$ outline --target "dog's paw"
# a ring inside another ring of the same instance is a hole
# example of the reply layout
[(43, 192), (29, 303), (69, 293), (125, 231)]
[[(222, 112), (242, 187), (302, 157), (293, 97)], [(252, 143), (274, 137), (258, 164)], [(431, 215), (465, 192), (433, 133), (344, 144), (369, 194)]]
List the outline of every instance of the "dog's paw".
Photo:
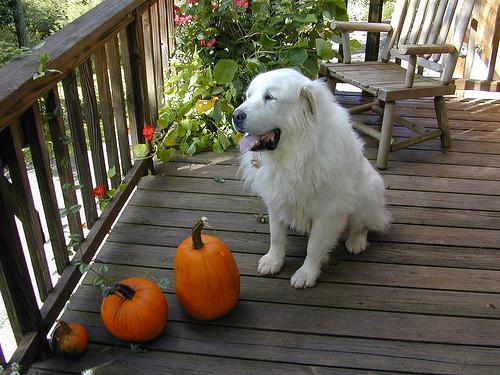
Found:
[(319, 275), (319, 271), (308, 270), (303, 266), (297, 270), (294, 274), (291, 279), (291, 286), (298, 289), (303, 288), (309, 288), (314, 286)]
[(358, 233), (351, 233), (348, 238), (345, 245), (349, 253), (354, 254), (358, 254), (365, 250), (367, 246), (367, 232), (362, 232)]
[(261, 275), (270, 275), (278, 273), (281, 269), (284, 261), (282, 257), (278, 257), (271, 255), (268, 253), (261, 258), (258, 263), (258, 273)]

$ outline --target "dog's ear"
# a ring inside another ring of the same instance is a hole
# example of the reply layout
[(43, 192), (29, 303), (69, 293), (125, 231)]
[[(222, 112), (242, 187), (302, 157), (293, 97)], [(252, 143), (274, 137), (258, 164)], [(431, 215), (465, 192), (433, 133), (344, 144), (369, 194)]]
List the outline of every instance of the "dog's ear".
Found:
[(316, 114), (316, 103), (315, 99), (314, 94), (311, 87), (307, 85), (303, 87), (302, 88), (300, 94), (300, 98), (303, 102), (307, 111), (309, 115), (315, 116)]

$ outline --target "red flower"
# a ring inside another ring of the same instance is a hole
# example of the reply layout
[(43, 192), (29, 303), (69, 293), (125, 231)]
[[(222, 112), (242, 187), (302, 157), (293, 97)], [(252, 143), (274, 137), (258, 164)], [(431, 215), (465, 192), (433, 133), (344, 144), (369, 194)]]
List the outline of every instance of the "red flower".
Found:
[(192, 5), (194, 5), (198, 3), (198, 0), (187, 0), (186, 3)]
[(215, 38), (211, 38), (211, 39), (207, 41), (208, 40), (200, 40), (200, 45), (204, 46), (208, 48), (212, 48), (215, 43), (216, 43), (216, 39)]
[(215, 46), (216, 40), (215, 38), (211, 38), (210, 40), (206, 42), (206, 47), (209, 48), (213, 47), (214, 44)]
[(180, 14), (175, 14), (174, 19), (174, 24), (177, 26), (183, 25), (185, 23), (184, 21), (184, 17), (179, 15)]
[(105, 194), (105, 189), (104, 185), (100, 185), (96, 187), (93, 190), (94, 197), (99, 197)]
[(234, 0), (235, 3), (238, 7), (245, 8), (245, 9), (249, 7), (249, 1), (247, 0)]
[(151, 141), (155, 132), (155, 129), (150, 125), (148, 124), (143, 128), (142, 133), (146, 140)]
[(174, 23), (176, 26), (180, 26), (185, 24), (191, 21), (192, 19), (192, 15), (188, 14), (188, 15), (183, 16), (179, 14), (175, 14), (174, 19)]

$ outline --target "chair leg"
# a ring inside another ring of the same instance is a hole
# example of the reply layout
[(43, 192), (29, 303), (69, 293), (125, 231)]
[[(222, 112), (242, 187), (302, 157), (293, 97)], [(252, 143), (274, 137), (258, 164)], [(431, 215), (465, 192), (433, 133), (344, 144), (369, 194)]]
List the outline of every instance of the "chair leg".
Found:
[(396, 103), (394, 101), (390, 101), (385, 103), (383, 118), (382, 123), (381, 136), (379, 144), (376, 164), (377, 168), (382, 170), (386, 169), (387, 165), (389, 152), (390, 150), (392, 134), (395, 114), (395, 107)]
[(443, 147), (447, 148), (450, 147), (452, 142), (446, 108), (445, 100), (443, 96), (436, 96), (434, 99), (434, 103), (438, 125), (441, 131), (441, 136), (440, 136), (442, 148)]
[(338, 81), (338, 80), (335, 79), (329, 76), (327, 78), (327, 82), (333, 94), (335, 94), (336, 90), (336, 85)]

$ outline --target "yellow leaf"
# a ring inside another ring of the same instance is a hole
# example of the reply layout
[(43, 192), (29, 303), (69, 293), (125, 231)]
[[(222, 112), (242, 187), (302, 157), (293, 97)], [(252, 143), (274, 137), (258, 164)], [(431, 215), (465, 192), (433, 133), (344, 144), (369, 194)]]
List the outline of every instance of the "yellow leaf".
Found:
[(218, 98), (216, 97), (212, 97), (211, 99), (207, 100), (199, 100), (197, 101), (195, 106), (196, 110), (197, 113), (202, 114), (200, 113), (205, 113), (211, 110), (214, 106)]
[(176, 144), (176, 143), (175, 139), (168, 137), (166, 137), (163, 142), (164, 144), (165, 145), (169, 147), (177, 145)]

